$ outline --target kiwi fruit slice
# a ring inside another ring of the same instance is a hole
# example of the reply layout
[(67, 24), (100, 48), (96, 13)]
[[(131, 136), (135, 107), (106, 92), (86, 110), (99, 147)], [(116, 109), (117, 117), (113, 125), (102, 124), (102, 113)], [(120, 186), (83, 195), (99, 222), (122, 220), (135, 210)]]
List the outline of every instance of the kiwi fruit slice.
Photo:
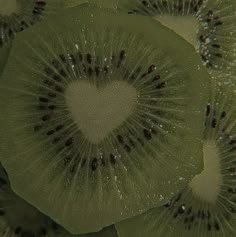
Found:
[(130, 14), (137, 14), (148, 15), (159, 21), (164, 25), (172, 29), (192, 44), (193, 44), (201, 57), (204, 64), (209, 68), (209, 72), (215, 73), (220, 70), (228, 73), (233, 70), (236, 59), (236, 31), (235, 27), (236, 17), (235, 13), (236, 11), (236, 1), (232, 0), (119, 0), (119, 8), (124, 10)]
[(236, 188), (235, 184), (236, 180), (236, 142), (235, 138), (236, 126), (236, 112), (235, 108), (236, 96), (236, 91), (221, 85), (215, 82), (212, 88), (211, 97), (206, 107), (204, 139), (204, 168), (203, 172), (195, 177), (184, 190), (172, 198), (167, 204), (160, 208), (155, 208), (140, 216), (120, 223), (116, 226), (121, 237), (132, 236), (167, 237), (175, 236), (180, 237), (190, 236), (203, 237), (223, 237), (221, 236), (229, 237), (234, 236), (236, 231)]
[(119, 14), (110, 9), (103, 9), (84, 4), (78, 7), (69, 8), (62, 13), (45, 21), (20, 34), (14, 44), (9, 61), (3, 74), (3, 79), (0, 90), (1, 101), (0, 112), (5, 115), (0, 124), (0, 133), (5, 135), (2, 139), (3, 149), (1, 157), (3, 164), (7, 171), (14, 191), (74, 234), (99, 231), (102, 227), (141, 213), (153, 207), (164, 205), (174, 194), (184, 188), (194, 175), (200, 173), (203, 168), (201, 140), (204, 126), (204, 104), (206, 104), (209, 87), (209, 76), (192, 46), (173, 32), (147, 17)]
[(11, 42), (15, 35), (20, 32), (33, 25), (44, 17), (44, 16), (53, 14), (58, 12), (64, 5), (64, 0), (0, 0), (0, 60), (0, 76), (3, 70), (3, 69), (8, 57), (11, 46)]
[(108, 227), (97, 233), (92, 233), (84, 235), (73, 235), (68, 232), (48, 217), (44, 215), (13, 192), (6, 172), (0, 163), (0, 235), (7, 237), (118, 237), (114, 226)]

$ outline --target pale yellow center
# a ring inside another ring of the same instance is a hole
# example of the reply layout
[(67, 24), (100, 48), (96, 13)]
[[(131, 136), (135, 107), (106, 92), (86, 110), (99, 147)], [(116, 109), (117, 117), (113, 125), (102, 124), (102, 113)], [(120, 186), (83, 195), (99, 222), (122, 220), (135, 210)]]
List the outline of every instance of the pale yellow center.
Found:
[(0, 0), (0, 15), (11, 15), (13, 13), (17, 13), (19, 9), (19, 7), (17, 1), (19, 0)]
[(85, 81), (78, 81), (70, 84), (66, 91), (66, 99), (67, 105), (72, 115), (73, 119), (79, 128), (85, 136), (91, 143), (96, 144), (100, 142), (130, 116), (134, 107), (137, 96), (136, 89), (130, 85), (126, 82), (120, 81), (114, 81), (109, 83), (106, 87), (98, 89), (95, 85)]
[(222, 176), (220, 166), (220, 162), (219, 151), (215, 143), (215, 141), (206, 141), (204, 144), (203, 148), (204, 162), (204, 169), (202, 173), (194, 177), (194, 178), (190, 184), (190, 186), (192, 189), (194, 195), (195, 195), (202, 200), (207, 202), (210, 203), (214, 203), (216, 200), (218, 196), (220, 191), (220, 187), (222, 183)]
[(153, 19), (155, 19), (159, 21), (165, 26), (173, 30), (174, 31), (195, 47), (196, 47), (197, 43), (197, 36), (198, 22), (195, 16), (175, 16), (163, 15), (161, 16), (157, 16)]

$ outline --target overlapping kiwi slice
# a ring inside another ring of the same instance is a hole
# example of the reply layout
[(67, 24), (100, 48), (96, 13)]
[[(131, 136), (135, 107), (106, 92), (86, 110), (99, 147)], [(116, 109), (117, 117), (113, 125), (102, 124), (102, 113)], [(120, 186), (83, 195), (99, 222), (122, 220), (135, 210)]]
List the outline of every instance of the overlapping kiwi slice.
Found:
[(236, 12), (236, 0), (119, 0), (119, 7), (130, 14), (137, 14), (148, 15), (153, 17), (172, 29), (185, 38), (185, 39), (193, 44), (200, 55), (204, 64), (208, 67), (210, 72), (217, 76), (218, 71), (222, 71), (225, 73), (230, 73), (235, 72), (236, 52), (236, 30), (235, 26), (236, 18), (235, 12)]
[(64, 6), (64, 0), (0, 0), (0, 76), (3, 70), (3, 69), (8, 57), (11, 46), (11, 42), (15, 35), (20, 32), (33, 25), (44, 17), (44, 16), (56, 13), (60, 9)]
[(183, 237), (187, 236), (206, 237), (231, 237), (235, 236), (236, 230), (236, 138), (236, 108), (235, 110), (236, 98), (236, 91), (216, 83), (212, 87), (211, 99), (206, 106), (204, 141), (204, 169), (202, 173), (196, 176), (184, 190), (172, 198), (171, 201), (161, 208), (155, 208), (143, 215), (120, 223), (116, 226), (121, 237), (132, 236), (147, 237)]
[(201, 140), (204, 122), (204, 104), (206, 104), (209, 84), (209, 77), (198, 56), (190, 45), (171, 31), (147, 17), (117, 14), (111, 10), (104, 10), (83, 5), (78, 8), (71, 8), (63, 13), (35, 26), (19, 35), (13, 47), (11, 56), (4, 73), (0, 91), (1, 101), (1, 115), (0, 132), (5, 135), (2, 139), (3, 148), (1, 159), (8, 172), (14, 191), (73, 233), (82, 233), (95, 231), (118, 221), (141, 213), (153, 207), (162, 205), (192, 179), (194, 175), (202, 171), (202, 144)]
[(48, 217), (44, 215), (40, 212), (34, 207), (29, 204), (24, 200), (18, 196), (12, 191), (9, 180), (6, 173), (4, 169), (0, 163), (0, 235), (6, 237), (116, 237), (117, 235), (115, 228), (112, 226), (108, 227), (101, 231), (97, 233), (92, 233), (85, 235), (73, 235), (66, 231), (60, 226)]

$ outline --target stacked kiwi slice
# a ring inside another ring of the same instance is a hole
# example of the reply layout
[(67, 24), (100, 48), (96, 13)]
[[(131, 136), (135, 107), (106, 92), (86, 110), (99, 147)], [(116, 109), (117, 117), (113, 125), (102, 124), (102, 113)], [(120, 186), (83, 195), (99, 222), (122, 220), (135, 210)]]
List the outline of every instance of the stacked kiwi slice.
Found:
[(55, 236), (62, 237), (117, 237), (115, 229), (113, 226), (108, 227), (101, 231), (97, 233), (85, 235), (73, 235), (71, 234), (51, 219), (43, 214), (37, 209), (18, 196), (12, 191), (8, 176), (4, 169), (0, 164), (0, 235), (6, 237), (51, 237)]
[(148, 236), (152, 237), (161, 236), (167, 237), (172, 236), (179, 236), (183, 237), (188, 236), (234, 236), (236, 229), (236, 200), (235, 196), (236, 164), (235, 129), (236, 113), (235, 106), (236, 96), (235, 91), (218, 84), (216, 80), (212, 85), (212, 89), (209, 101), (206, 105), (205, 124), (205, 129), (203, 139), (204, 143), (203, 147), (204, 155), (204, 169), (202, 173), (194, 177), (186, 188), (177, 194), (168, 202), (160, 208), (155, 208), (142, 215), (129, 220), (121, 222), (117, 226), (120, 236), (131, 236), (131, 232), (135, 236)]
[(57, 13), (63, 8), (65, 4), (63, 0), (0, 0), (0, 76), (7, 61), (11, 46), (13, 40), (17, 34), (34, 25), (45, 17)]
[(118, 6), (121, 9), (129, 14), (136, 14), (147, 15), (159, 21), (164, 25), (170, 28), (180, 35), (193, 45), (200, 56), (204, 64), (215, 77), (222, 71), (228, 74), (235, 73), (236, 38), (236, 31), (235, 27), (236, 17), (235, 13), (236, 11), (236, 4), (234, 0), (120, 0)]
[(236, 4), (233, 0), (98, 0), (54, 0), (10, 1), (0, 0), (1, 13), (0, 24), (0, 77), (0, 224), (1, 236), (38, 237), (127, 237), (131, 236), (148, 237), (222, 236), (233, 237), (235, 233), (236, 194), (235, 181), (235, 122), (236, 38), (235, 14)]

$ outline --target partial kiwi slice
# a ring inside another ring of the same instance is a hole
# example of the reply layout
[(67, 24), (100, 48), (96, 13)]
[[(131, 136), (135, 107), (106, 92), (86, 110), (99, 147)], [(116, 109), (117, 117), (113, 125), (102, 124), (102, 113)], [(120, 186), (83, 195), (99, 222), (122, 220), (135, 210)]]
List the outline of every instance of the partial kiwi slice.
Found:
[(8, 57), (11, 45), (11, 42), (15, 35), (20, 32), (33, 25), (44, 17), (44, 16), (53, 14), (58, 12), (64, 5), (64, 0), (0, 0), (0, 76), (2, 72)]
[(219, 86), (217, 81), (212, 87), (211, 99), (206, 106), (204, 141), (203, 152), (204, 150), (204, 168), (203, 172), (195, 177), (184, 190), (171, 199), (164, 207), (153, 209), (145, 214), (138, 217), (121, 222), (116, 226), (121, 237), (131, 236), (148, 237), (183, 237), (187, 236), (202, 237), (231, 237), (235, 236), (236, 230), (236, 139), (235, 135), (236, 133), (236, 91), (221, 85)]
[(194, 175), (201, 172), (203, 167), (201, 141), (204, 122), (204, 107), (206, 103), (209, 86), (209, 77), (198, 56), (191, 45), (171, 31), (147, 17), (118, 14), (113, 10), (90, 7), (86, 4), (75, 8), (69, 8), (59, 15), (51, 18), (20, 34), (13, 47), (9, 62), (4, 73), (0, 91), (1, 101), (1, 115), (0, 132), (4, 135), (1, 159), (8, 172), (14, 191), (73, 233), (93, 232), (118, 221), (141, 213), (155, 206), (161, 206), (190, 181)]
[(236, 60), (236, 29), (235, 25), (236, 19), (236, 0), (119, 0), (119, 7), (130, 14), (139, 14), (151, 16), (159, 21), (164, 25), (172, 29), (183, 37), (188, 41), (193, 44), (200, 55), (204, 64), (209, 68), (209, 71), (214, 73), (220, 70), (226, 73), (232, 73)]
[(12, 191), (8, 177), (6, 172), (0, 163), (0, 235), (6, 237), (118, 237), (114, 226), (108, 227), (97, 233), (92, 233), (84, 235), (73, 235), (68, 232), (48, 217), (44, 215), (40, 212), (34, 207), (29, 204), (24, 200), (18, 196)]

